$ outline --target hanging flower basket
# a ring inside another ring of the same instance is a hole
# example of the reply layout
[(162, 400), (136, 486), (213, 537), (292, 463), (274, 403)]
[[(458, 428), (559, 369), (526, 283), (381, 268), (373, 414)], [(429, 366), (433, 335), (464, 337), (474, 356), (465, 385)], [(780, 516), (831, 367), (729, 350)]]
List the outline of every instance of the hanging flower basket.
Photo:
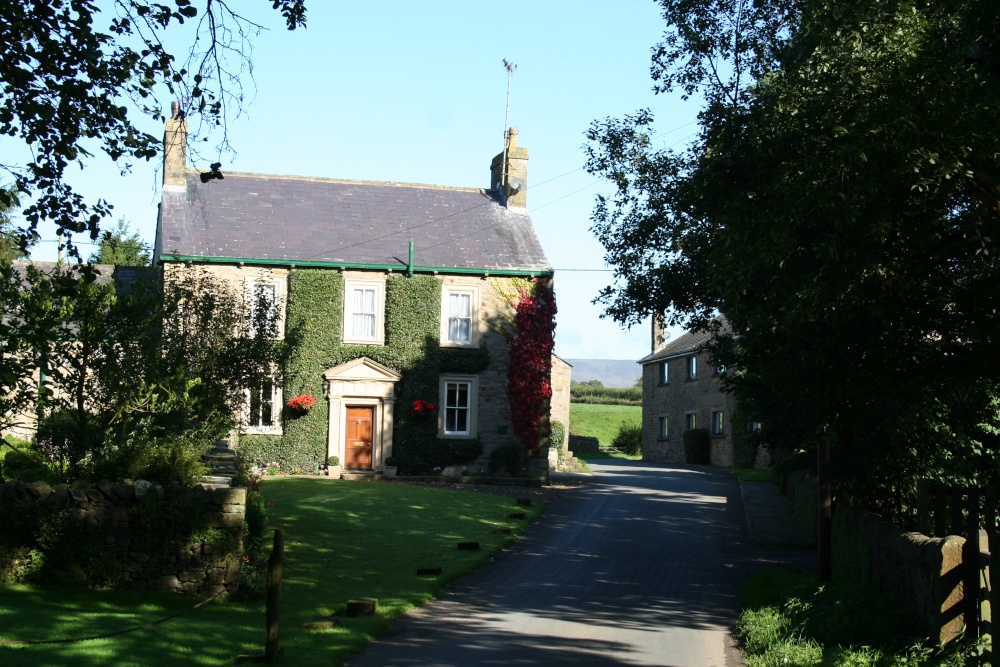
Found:
[(412, 412), (414, 416), (423, 417), (430, 417), (435, 415), (437, 411), (437, 408), (435, 404), (421, 399), (416, 399), (412, 405)]
[(305, 414), (309, 412), (316, 402), (315, 398), (308, 394), (302, 394), (289, 400), (288, 405), (289, 408), (300, 414)]

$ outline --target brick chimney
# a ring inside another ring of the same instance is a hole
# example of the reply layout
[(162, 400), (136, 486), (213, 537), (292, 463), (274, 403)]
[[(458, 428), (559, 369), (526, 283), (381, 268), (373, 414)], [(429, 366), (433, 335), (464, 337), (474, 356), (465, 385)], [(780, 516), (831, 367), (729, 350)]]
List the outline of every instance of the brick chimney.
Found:
[(172, 107), (172, 117), (166, 123), (164, 137), (164, 156), (163, 185), (166, 190), (175, 187), (185, 188), (186, 152), (186, 147), (188, 131), (186, 122), (181, 115), (178, 102), (173, 102)]
[(493, 158), (491, 165), (491, 189), (499, 191), (503, 202), (509, 208), (526, 208), (527, 174), (528, 150), (518, 146), (518, 128), (513, 127), (508, 130), (506, 154), (507, 161), (506, 176), (506, 182), (502, 183), (504, 153), (499, 154)]

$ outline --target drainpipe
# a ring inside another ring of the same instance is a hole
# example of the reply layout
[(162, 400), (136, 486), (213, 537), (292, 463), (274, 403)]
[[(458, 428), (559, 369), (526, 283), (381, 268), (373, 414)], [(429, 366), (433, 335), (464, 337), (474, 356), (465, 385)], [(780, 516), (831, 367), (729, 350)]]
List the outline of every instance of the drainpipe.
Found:
[(408, 278), (413, 276), (414, 249), (414, 242), (411, 240), (409, 243), (407, 273)]

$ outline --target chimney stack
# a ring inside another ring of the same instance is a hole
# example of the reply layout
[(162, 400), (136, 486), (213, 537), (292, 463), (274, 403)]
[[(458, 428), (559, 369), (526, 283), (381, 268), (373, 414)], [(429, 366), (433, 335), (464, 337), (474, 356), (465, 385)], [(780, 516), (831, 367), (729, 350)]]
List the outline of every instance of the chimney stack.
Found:
[(654, 314), (651, 319), (651, 353), (655, 353), (666, 345), (666, 331), (664, 314)]
[(188, 131), (186, 122), (181, 115), (179, 102), (172, 102), (172, 116), (166, 123), (164, 137), (164, 159), (163, 182), (164, 189), (185, 188), (186, 154), (186, 148)]
[(503, 203), (509, 208), (526, 208), (527, 173), (528, 149), (518, 146), (518, 127), (512, 127), (508, 131), (506, 139), (506, 166), (505, 175), (503, 169), (504, 153), (499, 154), (491, 161), (491, 189), (499, 191)]

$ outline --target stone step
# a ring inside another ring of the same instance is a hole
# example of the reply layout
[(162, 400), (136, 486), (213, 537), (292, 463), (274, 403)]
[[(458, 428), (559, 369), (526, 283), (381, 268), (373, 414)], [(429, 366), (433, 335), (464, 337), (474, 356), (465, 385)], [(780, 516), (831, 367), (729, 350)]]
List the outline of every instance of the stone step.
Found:
[(227, 487), (230, 485), (232, 478), (218, 475), (205, 475), (200, 478), (201, 485), (211, 485)]

